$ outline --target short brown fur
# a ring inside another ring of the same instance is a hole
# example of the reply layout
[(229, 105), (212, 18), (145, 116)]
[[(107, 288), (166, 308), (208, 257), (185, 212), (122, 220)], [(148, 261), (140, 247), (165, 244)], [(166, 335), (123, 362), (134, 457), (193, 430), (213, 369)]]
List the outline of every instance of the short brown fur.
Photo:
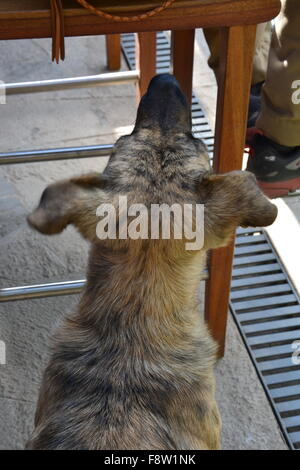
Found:
[[(263, 196), (251, 174), (239, 171), (221, 175), (212, 175), (205, 146), (188, 132), (179, 130), (178, 126), (165, 130), (158, 125), (148, 126), (138, 125), (132, 134), (119, 139), (103, 174), (87, 175), (52, 185), (46, 189), (38, 207), (29, 217), (29, 223), (40, 232), (48, 234), (58, 233), (71, 223), (92, 243), (86, 286), (77, 310), (72, 316), (66, 318), (56, 334), (52, 355), (43, 379), (35, 420), (35, 429), (27, 445), (28, 449), (218, 449), (220, 445), (220, 418), (214, 395), (215, 388), (213, 370), (216, 357), (216, 347), (199, 313), (197, 292), (208, 249), (223, 246), (230, 241), (237, 226), (261, 226), (271, 224), (276, 216), (276, 207)], [(96, 235), (96, 209), (100, 204), (109, 202), (117, 206), (119, 195), (126, 195), (129, 203), (142, 203), (149, 207), (151, 203), (205, 203), (205, 245), (200, 251), (186, 251), (185, 240), (99, 240)]]

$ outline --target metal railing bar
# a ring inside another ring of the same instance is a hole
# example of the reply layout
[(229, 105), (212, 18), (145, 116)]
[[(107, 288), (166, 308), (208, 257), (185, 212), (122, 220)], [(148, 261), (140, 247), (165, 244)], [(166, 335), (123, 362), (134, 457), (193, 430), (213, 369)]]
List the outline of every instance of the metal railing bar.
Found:
[(113, 144), (107, 144), (103, 145), (87, 146), (77, 147), (55, 148), (51, 149), (33, 150), (23, 151), (4, 153), (0, 153), (0, 165), (24, 163), (29, 163), (45, 161), (59, 160), (83, 158), (96, 157), (102, 157), (109, 156), (113, 148)]
[[(30, 285), (20, 286), (5, 288), (0, 289), (0, 302), (5, 302), (37, 298), (41, 298), (64, 295), (68, 295), (77, 294), (81, 292), (87, 282), (84, 278), (79, 280), (57, 282), (53, 283)], [(202, 279), (207, 280), (208, 278), (208, 272), (205, 268)]]
[(139, 73), (136, 69), (132, 71), (126, 71), (109, 73), (87, 76), (45, 80), (1, 84), (1, 87), (7, 95), (31, 93), (40, 92), (55, 91), (78, 88), (93, 87), (129, 83), (136, 82), (139, 78)]
[(7, 288), (0, 289), (0, 302), (4, 302), (34, 298), (49, 297), (63, 295), (77, 294), (80, 293), (85, 285), (86, 282), (83, 278), (82, 280), (68, 281), (52, 283), (32, 285), (22, 286)]

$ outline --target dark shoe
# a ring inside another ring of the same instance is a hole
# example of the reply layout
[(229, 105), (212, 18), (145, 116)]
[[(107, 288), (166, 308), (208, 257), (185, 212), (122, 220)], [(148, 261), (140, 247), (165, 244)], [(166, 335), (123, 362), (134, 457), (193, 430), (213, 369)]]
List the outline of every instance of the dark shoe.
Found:
[(265, 194), (271, 198), (286, 196), (290, 191), (294, 191), (300, 187), (300, 146), (294, 147), (287, 147), (279, 145), (261, 134), (256, 134), (253, 138), (250, 149), (250, 153), (247, 166), (247, 170), (255, 174), (259, 185)]

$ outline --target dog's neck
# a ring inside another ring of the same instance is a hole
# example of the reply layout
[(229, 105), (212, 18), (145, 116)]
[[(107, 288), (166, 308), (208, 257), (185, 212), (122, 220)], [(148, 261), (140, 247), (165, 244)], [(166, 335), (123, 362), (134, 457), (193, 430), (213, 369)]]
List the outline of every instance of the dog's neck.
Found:
[[(168, 258), (168, 262), (159, 251), (153, 250), (157, 257), (152, 259), (151, 253), (141, 253), (136, 257), (131, 257), (132, 253), (105, 250), (96, 244), (91, 250), (87, 283), (76, 314), (67, 320), (57, 334), (58, 348), (72, 350), (84, 355), (88, 354), (101, 370), (101, 377), (110, 377), (112, 367), (120, 380), (133, 376), (143, 381), (148, 381), (152, 377), (169, 375), (170, 380), (179, 386), (182, 381), (192, 383), (215, 364), (216, 345), (208, 332), (198, 308), (198, 290), (202, 266), (205, 260), (205, 253), (198, 253), (177, 262)], [(182, 363), (187, 365), (182, 370)]]
[(189, 255), (183, 259), (173, 260), (168, 259), (165, 254), (155, 248), (146, 252), (141, 250), (133, 256), (125, 252), (105, 249), (94, 244), (90, 256), (87, 285), (82, 297), (79, 307), (78, 316), (96, 327), (108, 329), (108, 335), (112, 324), (115, 329), (110, 333), (117, 335), (116, 321), (120, 329), (120, 334), (133, 330), (140, 335), (144, 333), (149, 337), (157, 338), (163, 335), (181, 335), (183, 331), (199, 321), (198, 300), (198, 288), (205, 257), (204, 253)]

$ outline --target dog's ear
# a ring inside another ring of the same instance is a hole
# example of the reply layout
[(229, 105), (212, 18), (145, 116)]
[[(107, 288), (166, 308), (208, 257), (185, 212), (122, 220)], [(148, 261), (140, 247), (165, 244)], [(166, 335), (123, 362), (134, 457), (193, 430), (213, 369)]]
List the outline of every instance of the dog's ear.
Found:
[(73, 224), (77, 226), (80, 231), (85, 237), (90, 238), (95, 236), (91, 232), (96, 223), (96, 209), (101, 202), (101, 195), (108, 185), (108, 182), (104, 176), (100, 174), (89, 174), (49, 185), (44, 191), (42, 195), (38, 206), (27, 218), (28, 224), (43, 234), (50, 235), (60, 233), (69, 224)]
[(277, 207), (268, 200), (264, 195), (258, 186), (255, 177), (252, 173), (245, 171), (233, 171), (229, 173), (217, 175), (205, 175), (198, 185), (198, 193), (200, 197), (200, 202), (204, 204), (205, 244), (205, 248), (214, 248), (225, 245), (233, 235), (237, 226), (248, 227), (261, 227), (271, 225), (277, 217)]

